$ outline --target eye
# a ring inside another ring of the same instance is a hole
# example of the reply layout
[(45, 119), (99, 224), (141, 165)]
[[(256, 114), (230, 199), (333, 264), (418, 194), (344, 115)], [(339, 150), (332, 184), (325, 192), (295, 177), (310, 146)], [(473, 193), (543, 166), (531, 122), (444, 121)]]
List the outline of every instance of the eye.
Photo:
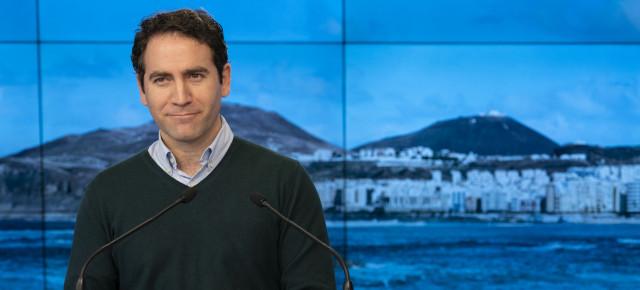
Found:
[(198, 73), (193, 73), (195, 74), (191, 74), (190, 77), (192, 79), (199, 79), (203, 77), (203, 75)]
[(161, 83), (166, 81), (166, 78), (160, 77), (155, 79), (154, 78), (153, 83)]

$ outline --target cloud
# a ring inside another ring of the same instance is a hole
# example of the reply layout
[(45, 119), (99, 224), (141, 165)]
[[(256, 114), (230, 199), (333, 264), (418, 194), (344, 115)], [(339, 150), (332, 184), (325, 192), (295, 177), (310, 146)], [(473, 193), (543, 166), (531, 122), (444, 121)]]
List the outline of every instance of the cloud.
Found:
[(321, 26), (320, 24), (320, 30), (325, 31), (330, 35), (340, 36), (342, 33), (342, 27), (341, 23), (336, 20), (332, 18), (331, 19), (327, 19)]
[(147, 109), (141, 103), (137, 106), (133, 106), (125, 104), (124, 106), (117, 108), (117, 110), (113, 116), (111, 126), (116, 128), (119, 127), (128, 127), (146, 123), (152, 120), (151, 116)]
[(619, 3), (621, 7), (623, 12), (627, 19), (636, 29), (636, 30), (640, 31), (640, 1), (634, 0), (624, 0)]
[(4, 89), (1, 85), (0, 87), (0, 115), (4, 115), (7, 113), (8, 109), (8, 104), (5, 104), (5, 87)]
[(558, 91), (557, 94), (560, 106), (570, 113), (586, 117), (613, 118), (617, 116), (624, 116), (625, 118), (638, 119), (637, 115), (635, 114), (640, 103), (640, 77), (629, 79), (622, 76), (601, 75), (588, 78), (574, 85), (574, 87)]
[(61, 77), (78, 79), (93, 78), (111, 78), (118, 77), (124, 74), (134, 75), (133, 69), (130, 63), (130, 45), (103, 45), (75, 44), (73, 45), (47, 45), (43, 47), (43, 77)]
[(232, 83), (231, 94), (225, 101), (251, 106), (255, 106), (268, 111), (274, 111), (314, 135), (335, 144), (342, 144), (342, 101), (340, 81), (340, 59), (333, 56), (332, 52), (340, 52), (336, 49), (329, 49), (325, 46), (281, 46), (277, 47), (269, 46), (234, 46), (232, 49), (238, 60), (233, 62)]
[(599, 116), (606, 115), (610, 113), (607, 107), (600, 103), (600, 101), (593, 98), (589, 91), (586, 91), (582, 89), (578, 89), (574, 91), (570, 91), (558, 92), (558, 96), (561, 101), (561, 105), (570, 113), (574, 114), (578, 114), (584, 116)]

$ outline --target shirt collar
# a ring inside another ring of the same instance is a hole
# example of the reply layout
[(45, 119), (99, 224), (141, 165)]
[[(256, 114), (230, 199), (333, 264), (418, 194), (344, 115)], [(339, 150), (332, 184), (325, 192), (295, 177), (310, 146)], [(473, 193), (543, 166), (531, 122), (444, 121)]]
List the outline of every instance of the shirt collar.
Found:
[[(220, 116), (222, 124), (221, 128), (216, 137), (212, 142), (204, 151), (199, 162), (205, 167), (210, 164), (215, 165), (223, 158), (234, 136), (225, 118), (221, 114)], [(166, 171), (169, 172), (168, 168), (177, 172), (177, 163), (173, 154), (163, 141), (160, 132), (158, 134), (158, 140), (151, 145), (149, 152), (158, 165)]]

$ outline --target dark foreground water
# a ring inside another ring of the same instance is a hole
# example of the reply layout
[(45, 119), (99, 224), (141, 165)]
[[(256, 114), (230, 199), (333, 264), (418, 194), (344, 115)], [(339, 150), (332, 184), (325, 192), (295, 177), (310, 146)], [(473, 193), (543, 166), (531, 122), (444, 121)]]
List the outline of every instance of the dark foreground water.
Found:
[[(346, 255), (355, 289), (609, 289), (640, 289), (640, 225), (538, 224), (487, 224), (374, 222), (349, 222), (346, 233), (347, 241)], [(45, 289), (44, 275), (46, 271), (46, 289), (61, 289), (63, 282), (73, 231), (73, 224), (68, 222), (46, 223), (47, 248), (43, 251), (41, 225), (36, 222), (16, 222), (0, 221), (0, 289)], [(344, 224), (340, 222), (328, 222), (332, 245), (341, 253), (345, 253), (344, 240)], [(337, 267), (336, 274), (340, 290), (344, 277), (341, 268)], [(42, 259), (45, 252), (48, 259)]]

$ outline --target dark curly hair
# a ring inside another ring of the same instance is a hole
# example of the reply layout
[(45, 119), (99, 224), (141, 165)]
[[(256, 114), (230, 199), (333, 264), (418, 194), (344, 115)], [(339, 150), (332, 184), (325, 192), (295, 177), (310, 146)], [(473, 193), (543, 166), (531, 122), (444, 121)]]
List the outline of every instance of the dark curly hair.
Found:
[(224, 39), (222, 26), (217, 22), (204, 10), (181, 9), (176, 11), (157, 13), (151, 15), (143, 19), (139, 25), (140, 29), (137, 29), (132, 50), (131, 59), (134, 69), (138, 76), (142, 88), (144, 91), (144, 76), (145, 72), (144, 61), (144, 54), (149, 40), (154, 36), (160, 34), (175, 32), (188, 37), (192, 37), (202, 43), (206, 44), (211, 48), (213, 61), (217, 69), (220, 82), (222, 82), (222, 71), (224, 66), (228, 61), (227, 46)]

